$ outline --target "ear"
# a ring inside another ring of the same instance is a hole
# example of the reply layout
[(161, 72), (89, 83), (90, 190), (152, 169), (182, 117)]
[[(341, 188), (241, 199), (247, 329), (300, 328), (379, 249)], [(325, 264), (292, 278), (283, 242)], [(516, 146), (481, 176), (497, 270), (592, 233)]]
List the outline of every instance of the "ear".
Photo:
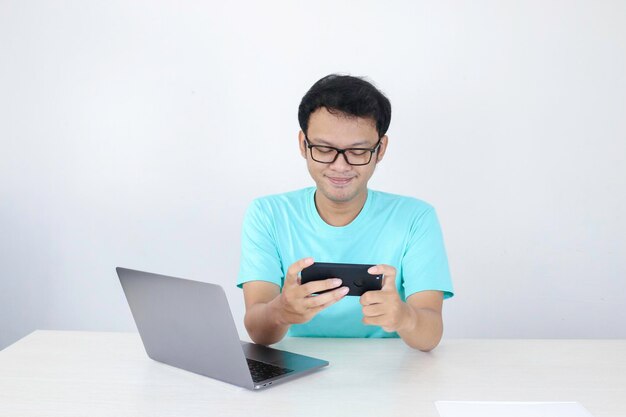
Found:
[(376, 163), (380, 162), (383, 158), (387, 148), (388, 142), (388, 137), (385, 135), (381, 137), (380, 141), (380, 145), (378, 150), (376, 153)]
[(302, 157), (306, 159), (307, 157), (306, 147), (305, 140), (305, 135), (303, 131), (301, 130), (300, 130), (298, 135), (299, 145), (300, 152)]

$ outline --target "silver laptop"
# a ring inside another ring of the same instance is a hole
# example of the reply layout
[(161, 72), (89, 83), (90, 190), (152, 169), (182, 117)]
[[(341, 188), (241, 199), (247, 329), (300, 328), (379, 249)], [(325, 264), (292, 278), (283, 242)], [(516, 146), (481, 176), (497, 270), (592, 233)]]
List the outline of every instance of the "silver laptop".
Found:
[(219, 285), (172, 277), (117, 267), (116, 270), (148, 356), (157, 361), (189, 371), (249, 389), (260, 389), (304, 374), (328, 365), (325, 361), (256, 344), (240, 341), (225, 293)]

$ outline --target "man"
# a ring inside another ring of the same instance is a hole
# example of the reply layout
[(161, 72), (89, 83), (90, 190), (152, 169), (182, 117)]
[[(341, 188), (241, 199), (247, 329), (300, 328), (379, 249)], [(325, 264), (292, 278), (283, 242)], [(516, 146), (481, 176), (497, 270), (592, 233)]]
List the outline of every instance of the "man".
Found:
[[(411, 347), (427, 352), (437, 346), (442, 336), (442, 300), (453, 295), (446, 254), (437, 217), (431, 205), (415, 199), (369, 190), (366, 185), (387, 151), (391, 108), (389, 100), (369, 82), (353, 76), (329, 75), (316, 82), (302, 99), (298, 114), (301, 130), (298, 136), (300, 152), (317, 187), (256, 199), (248, 209), (243, 223), (241, 260), (238, 286), (243, 287), (246, 309), (244, 323), (252, 341), (267, 345), (279, 342), (288, 331), (293, 336), (344, 337), (400, 337)], [(384, 274), (383, 290), (367, 292), (360, 297), (346, 296), (347, 290), (337, 278), (300, 284), (300, 272), (315, 260), (321, 262), (376, 264), (368, 271), (373, 274)], [(320, 295), (314, 293), (333, 289)]]

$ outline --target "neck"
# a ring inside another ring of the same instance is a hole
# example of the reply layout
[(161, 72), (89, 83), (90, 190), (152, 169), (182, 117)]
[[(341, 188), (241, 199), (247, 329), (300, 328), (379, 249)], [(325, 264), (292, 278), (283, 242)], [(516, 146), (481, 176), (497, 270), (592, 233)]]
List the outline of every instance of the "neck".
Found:
[(345, 202), (338, 202), (327, 199), (323, 194), (317, 191), (315, 193), (315, 202), (316, 208), (321, 218), (329, 225), (337, 227), (345, 226), (352, 222), (358, 215), (364, 206), (367, 196), (367, 189), (366, 191), (357, 195), (353, 200)]

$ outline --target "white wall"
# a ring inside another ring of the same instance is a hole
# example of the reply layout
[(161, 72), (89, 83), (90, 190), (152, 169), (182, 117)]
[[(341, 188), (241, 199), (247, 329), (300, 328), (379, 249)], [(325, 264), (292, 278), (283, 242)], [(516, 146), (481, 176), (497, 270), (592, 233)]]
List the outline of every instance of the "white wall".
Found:
[(392, 99), (393, 113), (388, 154), (370, 184), (372, 188), (415, 196), (436, 205), (444, 231), (457, 295), (445, 304), (446, 337), (626, 338), (625, 244), (626, 230), (626, 3), (621, 1), (408, 1), (224, 2), (108, 1), (0, 1), (0, 348), (36, 329), (134, 330), (134, 325), (113, 268), (119, 265), (224, 284), (242, 333), (243, 294), (233, 286), (238, 268), (240, 223), (246, 206), (254, 197), (312, 185), (297, 149), (297, 104), (312, 82), (333, 71), (368, 76)]

